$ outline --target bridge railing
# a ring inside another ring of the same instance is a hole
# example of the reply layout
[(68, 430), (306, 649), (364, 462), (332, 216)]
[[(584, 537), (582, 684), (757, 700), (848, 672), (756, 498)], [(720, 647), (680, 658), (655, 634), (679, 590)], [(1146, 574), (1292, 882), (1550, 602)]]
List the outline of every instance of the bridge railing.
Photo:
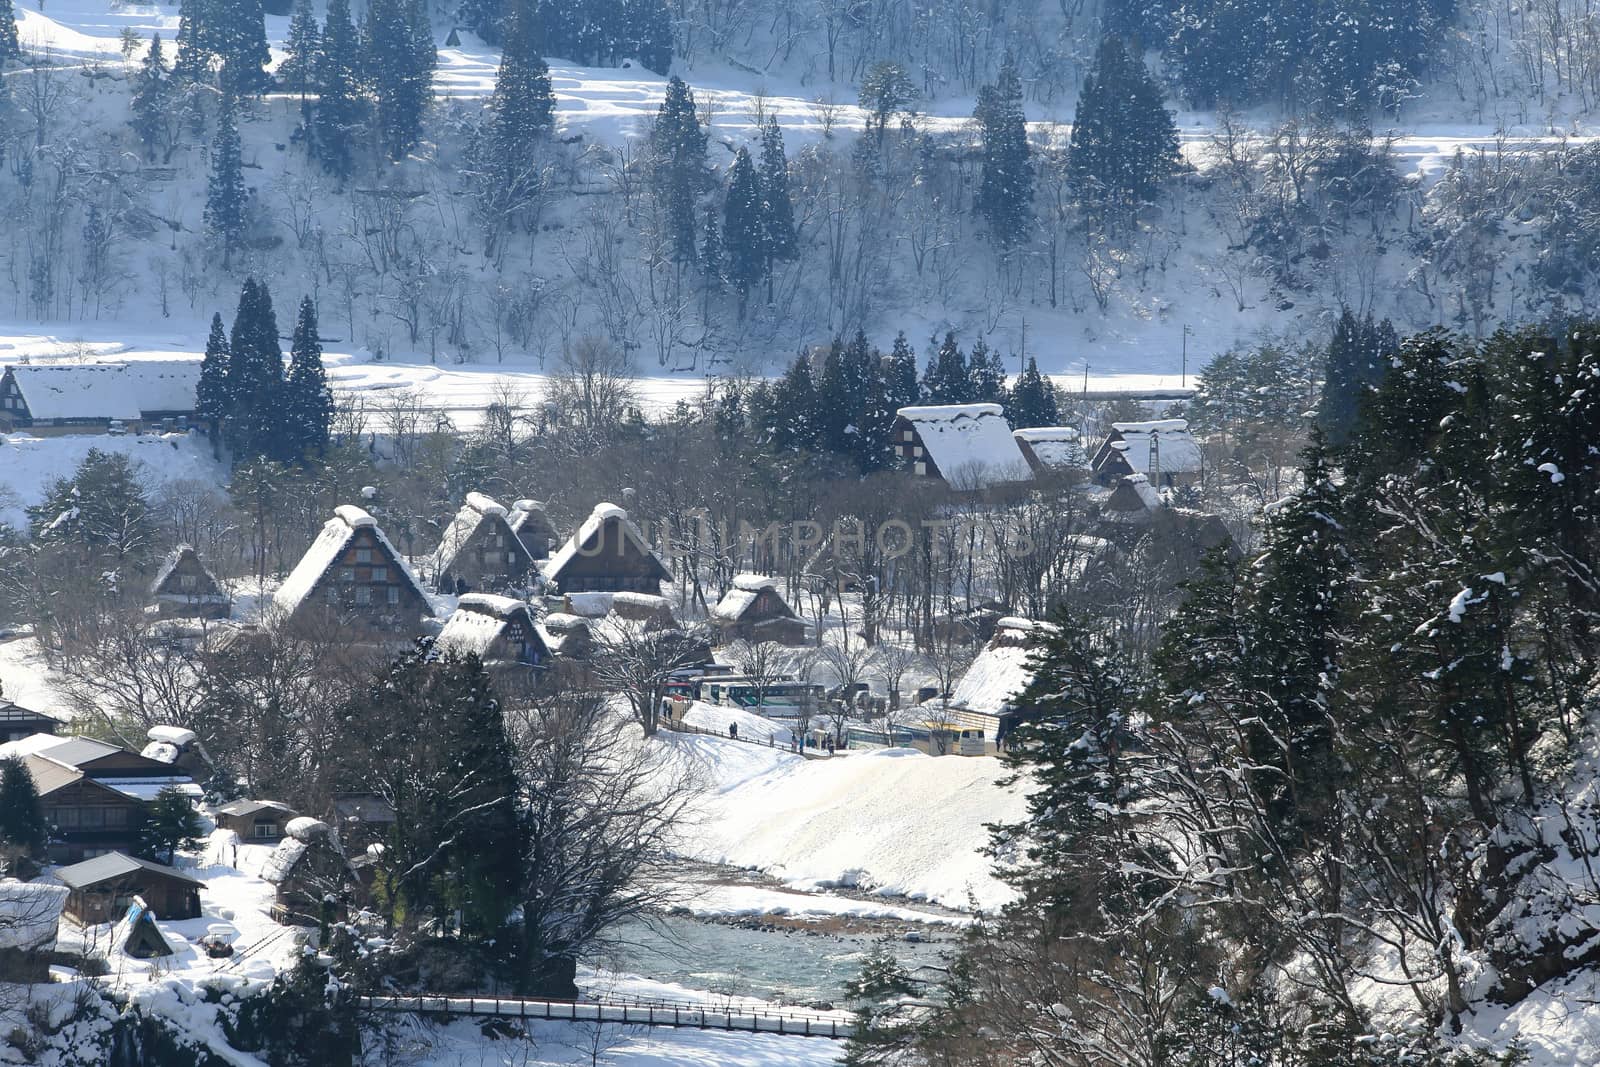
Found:
[(369, 1010), (462, 1016), (490, 1016), (570, 1022), (697, 1028), (839, 1039), (848, 1037), (855, 1031), (852, 1021), (842, 1015), (738, 1006), (721, 1006), (687, 1002), (633, 1003), (623, 1000), (545, 1000), (524, 998), (456, 997), (433, 995), (388, 995), (360, 997), (360, 1006)]

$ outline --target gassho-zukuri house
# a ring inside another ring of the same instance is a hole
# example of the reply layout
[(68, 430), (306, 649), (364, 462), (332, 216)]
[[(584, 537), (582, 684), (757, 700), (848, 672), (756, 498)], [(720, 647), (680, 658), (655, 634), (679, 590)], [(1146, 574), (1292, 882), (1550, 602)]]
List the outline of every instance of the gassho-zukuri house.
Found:
[(482, 493), (470, 492), (445, 532), (430, 562), (434, 586), (439, 592), (460, 594), (482, 589), (503, 589), (523, 580), (532, 566), (533, 559), (509, 521), (507, 508)]
[(200, 369), (198, 360), (132, 360), (118, 363), (57, 363), (9, 365), (0, 376), (0, 433), (26, 431), (38, 436), (182, 429), (193, 416)]
[(776, 578), (755, 574), (740, 574), (735, 576), (731, 586), (710, 612), (710, 622), (718, 629), (720, 642), (725, 644), (738, 640), (757, 642), (771, 641), (788, 646), (798, 646), (806, 643), (807, 628), (777, 590)]
[(1194, 485), (1200, 481), (1203, 471), (1203, 457), (1198, 443), (1190, 433), (1186, 419), (1167, 419), (1141, 422), (1116, 422), (1091, 461), (1093, 481), (1109, 489), (1128, 475), (1144, 475), (1153, 487), (1162, 488)]
[(542, 570), (545, 582), (563, 593), (600, 592), (635, 592), (659, 596), (661, 583), (672, 580), (670, 570), (622, 508), (610, 503), (597, 505), (576, 531), (550, 559)]
[(905, 468), (919, 478), (940, 479), (952, 490), (969, 491), (1028, 481), (1033, 473), (997, 403), (905, 407), (898, 410), (893, 435), (896, 454)]
[(406, 636), (419, 632), (422, 617), (431, 613), (427, 597), (389, 540), (366, 511), (352, 505), (341, 505), (274, 595), (274, 605), (289, 621), (306, 622), (320, 617), (368, 634)]

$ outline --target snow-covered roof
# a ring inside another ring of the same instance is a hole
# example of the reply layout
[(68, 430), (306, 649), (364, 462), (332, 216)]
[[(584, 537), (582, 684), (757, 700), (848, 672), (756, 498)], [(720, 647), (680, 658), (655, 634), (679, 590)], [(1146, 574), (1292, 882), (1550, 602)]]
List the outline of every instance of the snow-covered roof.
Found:
[(477, 530), (479, 525), (487, 518), (506, 519), (507, 513), (505, 507), (482, 493), (468, 492), (463, 504), (443, 533), (441, 540), (430, 561), (434, 574), (444, 573), (453, 566), (457, 555)]
[(1080, 432), (1075, 427), (1040, 427), (1013, 430), (1013, 438), (1027, 445), (1041, 465), (1048, 468), (1081, 468), (1087, 466), (1087, 458), (1082, 445)]
[(290, 813), (294, 810), (281, 802), (265, 800), (239, 799), (222, 805), (215, 809), (219, 814), (237, 817), (252, 815), (261, 811), (267, 810)]
[(1118, 486), (1102, 505), (1102, 513), (1104, 517), (1115, 520), (1131, 519), (1135, 521), (1142, 521), (1164, 506), (1162, 498), (1142, 472), (1124, 476)]
[(59, 880), (73, 889), (80, 889), (124, 877), (139, 872), (148, 872), (198, 885), (204, 885), (199, 880), (181, 870), (117, 852), (109, 852), (57, 870), (56, 875)]
[(457, 608), (448, 619), (435, 642), (435, 648), (464, 656), (470, 653), (484, 659), (494, 641), (502, 634), (507, 624), (521, 616), (532, 622), (531, 608), (526, 603), (509, 597), (486, 594), (467, 594), (460, 598)]
[(645, 539), (638, 527), (633, 523), (624, 509), (608, 502), (597, 504), (578, 529), (546, 563), (543, 574), (547, 581), (558, 581), (561, 573), (578, 556), (581, 549), (599, 536), (606, 522), (615, 520), (625, 537), (642, 554), (655, 561), (664, 573), (671, 574), (666, 564)]
[(145, 758), (168, 764), (175, 763), (181, 753), (181, 747), (165, 741), (149, 741), (139, 753)]
[(147, 736), (150, 740), (168, 742), (181, 748), (195, 741), (197, 736), (194, 731), (184, 728), (165, 725), (154, 725), (147, 730)]
[(172, 790), (194, 801), (203, 797), (203, 791), (188, 775), (124, 778), (118, 777), (95, 779), (102, 785), (124, 796), (147, 803), (155, 800), (163, 791)]
[(29, 951), (46, 947), (56, 940), (60, 917), (70, 891), (66, 886), (0, 878), (0, 949), (17, 949)]
[(771, 576), (752, 574), (740, 574), (735, 576), (731, 587), (710, 611), (710, 617), (723, 622), (734, 622), (740, 619), (764, 592), (769, 590), (782, 602), (777, 590), (777, 580)]
[(904, 407), (896, 413), (913, 426), (921, 443), (946, 482), (954, 487), (985, 486), (1026, 479), (1030, 469), (997, 403)]
[(373, 518), (364, 509), (351, 505), (341, 505), (335, 509), (335, 517), (329, 520), (305, 554), (279, 587), (274, 596), (274, 604), (288, 615), (296, 612), (347, 547), (359, 528), (371, 528), (389, 559), (389, 564), (397, 568), (406, 581), (410, 583), (419, 598), (426, 602), (426, 597), (409, 568)]
[(299, 816), (290, 820), (285, 827), (285, 832), (288, 836), (300, 841), (308, 842), (328, 835), (329, 827), (325, 822), (308, 816)]
[(1151, 470), (1152, 441), (1156, 442), (1156, 459), (1161, 472), (1199, 472), (1204, 467), (1199, 445), (1190, 434), (1186, 419), (1167, 419), (1142, 422), (1114, 422), (1111, 427), (1122, 439), (1111, 442), (1111, 447), (1122, 453), (1133, 472), (1144, 474)]
[(536, 624), (539, 636), (552, 655), (569, 655), (589, 642), (592, 636), (589, 621), (576, 615), (551, 611)]
[(260, 874), (261, 880), (276, 886), (286, 880), (307, 850), (308, 846), (307, 842), (287, 835), (278, 844), (262, 865)]
[(125, 363), (65, 364), (19, 364), (8, 367), (6, 373), (14, 379), (33, 419), (99, 419), (138, 420), (147, 412), (185, 412), (194, 410), (200, 367), (199, 360), (138, 360)]
[(953, 691), (950, 702), (952, 706), (985, 714), (998, 714), (1007, 709), (1013, 700), (1031, 682), (1033, 673), (1026, 665), (1031, 654), (1030, 639), (1035, 625), (1029, 620), (1007, 617), (996, 623), (996, 634), (974, 660)]
[[(150, 595), (155, 596), (163, 595), (163, 588), (170, 579), (177, 568), (186, 558), (192, 558), (195, 564), (211, 583), (213, 587), (217, 586), (216, 579), (200, 560), (196, 551), (191, 545), (179, 544), (168, 555), (150, 584)], [(227, 598), (219, 592), (207, 591), (197, 591), (192, 594), (186, 593), (182, 594), (183, 599), (219, 601)]]

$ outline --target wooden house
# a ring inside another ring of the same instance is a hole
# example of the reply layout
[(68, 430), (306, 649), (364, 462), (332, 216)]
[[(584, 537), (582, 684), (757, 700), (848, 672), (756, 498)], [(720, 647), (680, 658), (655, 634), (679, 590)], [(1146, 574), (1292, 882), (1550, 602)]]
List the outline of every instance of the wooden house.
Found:
[(904, 468), (919, 478), (942, 480), (953, 491), (970, 491), (1026, 481), (1032, 472), (997, 403), (905, 407), (898, 410), (893, 430), (894, 449)]
[(195, 549), (187, 544), (179, 544), (169, 555), (151, 583), (150, 593), (160, 618), (227, 618), (231, 608), (231, 599), (201, 561)]
[(560, 539), (542, 501), (530, 499), (520, 499), (514, 502), (508, 518), (509, 523), (533, 560), (547, 560)]
[(200, 360), (138, 360), (119, 363), (13, 364), (0, 373), (0, 432), (25, 431), (38, 436), (95, 433), (114, 433), (185, 428), (193, 415), (200, 368)]
[(1088, 462), (1079, 431), (1072, 427), (1039, 427), (1013, 430), (1013, 436), (1020, 452), (1036, 477), (1087, 472)]
[(203, 883), (182, 871), (117, 851), (101, 855), (61, 868), (55, 874), (69, 890), (65, 912), (85, 925), (113, 922), (123, 918), (136, 895), (158, 916), (165, 920), (196, 919), (201, 915), (200, 894)]
[(370, 844), (383, 844), (397, 821), (397, 815), (392, 806), (383, 798), (373, 793), (345, 792), (334, 795), (332, 802), (332, 821), (343, 844), (353, 850), (365, 850)]
[(1189, 432), (1187, 420), (1181, 418), (1138, 422), (1116, 422), (1090, 462), (1093, 480), (1102, 487), (1113, 488), (1125, 477), (1136, 474), (1145, 476), (1153, 487), (1166, 488), (1195, 485), (1200, 481), (1203, 473), (1203, 457), (1198, 443)]
[(240, 799), (222, 805), (215, 810), (215, 820), (219, 828), (235, 831), (241, 843), (276, 844), (284, 837), (288, 822), (298, 814), (286, 805), (276, 801)]
[(374, 519), (364, 509), (342, 504), (277, 591), (273, 603), (289, 621), (331, 620), (363, 637), (405, 639), (420, 632), (422, 618), (432, 612), (425, 593)]
[(1108, 535), (1116, 536), (1130, 528), (1148, 527), (1166, 504), (1144, 474), (1130, 474), (1122, 477), (1111, 494), (1100, 505), (1100, 520)]
[(460, 594), (478, 590), (496, 590), (508, 588), (522, 583), (532, 566), (533, 558), (509, 522), (506, 508), (481, 493), (470, 493), (446, 530), (430, 562), (430, 572), (438, 592)]
[(543, 671), (549, 666), (550, 652), (543, 639), (531, 607), (527, 603), (507, 597), (484, 594), (468, 594), (461, 597), (456, 610), (446, 622), (434, 645), (434, 651), (462, 656), (475, 654), (485, 666), (498, 674), (513, 671), (528, 673)]
[(0, 745), (35, 735), (54, 735), (61, 725), (60, 721), (52, 716), (25, 707), (0, 697)]
[(340, 844), (339, 839), (323, 821), (300, 816), (287, 823), (287, 833), (262, 868), (261, 877), (275, 888), (274, 902), (269, 913), (274, 920), (285, 925), (315, 926), (324, 921), (341, 919), (348, 914), (348, 906), (361, 883)]
[(583, 592), (634, 592), (660, 595), (660, 584), (671, 579), (670, 571), (623, 509), (608, 502), (596, 506), (574, 534), (548, 561), (543, 570), (544, 581), (564, 593)]
[(778, 592), (776, 580), (768, 575), (741, 574), (734, 577), (732, 585), (710, 612), (710, 621), (718, 629), (720, 642), (725, 644), (738, 640), (756, 642), (771, 641), (790, 646), (805, 645), (807, 638), (807, 628)]

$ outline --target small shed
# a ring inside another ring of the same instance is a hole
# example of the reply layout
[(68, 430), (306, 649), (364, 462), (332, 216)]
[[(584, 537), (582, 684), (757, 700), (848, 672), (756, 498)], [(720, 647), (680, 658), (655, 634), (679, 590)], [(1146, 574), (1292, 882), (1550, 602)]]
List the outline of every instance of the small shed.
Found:
[(391, 805), (381, 797), (372, 793), (346, 792), (335, 795), (332, 802), (333, 822), (339, 832), (341, 841), (353, 849), (365, 849), (369, 844), (382, 844), (397, 820), (397, 816)]
[(598, 504), (572, 536), (547, 562), (543, 571), (544, 580), (563, 592), (633, 592), (659, 595), (661, 583), (671, 579), (670, 571), (623, 508), (609, 503)]
[(460, 594), (485, 588), (501, 589), (522, 582), (531, 567), (533, 559), (508, 520), (508, 513), (503, 506), (483, 493), (467, 493), (465, 501), (446, 530), (431, 560), (430, 570), (438, 592)]
[(312, 926), (347, 915), (351, 895), (360, 883), (336, 836), (325, 822), (307, 817), (297, 817), (286, 825), (287, 834), (263, 866), (261, 878), (275, 887), (275, 899), (269, 913), (274, 920), (285, 925)]
[(215, 810), (216, 822), (219, 828), (235, 831), (241, 843), (278, 843), (283, 838), (288, 822), (298, 814), (286, 804), (269, 800), (240, 799), (222, 805)]
[(1123, 476), (1115, 489), (1101, 505), (1101, 521), (1116, 527), (1131, 527), (1140, 528), (1150, 525), (1165, 506), (1161, 496), (1142, 473)]
[(778, 591), (776, 579), (770, 576), (754, 574), (739, 574), (734, 577), (732, 585), (710, 612), (710, 621), (718, 630), (721, 643), (743, 640), (755, 642), (771, 641), (790, 646), (798, 646), (806, 643), (807, 628)]
[(670, 602), (664, 597), (647, 593), (615, 592), (566, 593), (561, 599), (561, 612), (598, 622), (609, 618), (644, 623), (647, 630), (674, 628), (678, 624)]
[(201, 915), (200, 900), (201, 881), (179, 870), (119, 852), (109, 852), (60, 869), (56, 876), (70, 891), (65, 912), (85, 925), (117, 921), (125, 915), (134, 897), (141, 897), (158, 916), (171, 920), (196, 918)]
[(508, 518), (509, 524), (533, 560), (547, 560), (559, 539), (556, 529), (541, 501), (525, 498), (514, 502)]
[(212, 573), (205, 567), (194, 548), (186, 544), (179, 544), (167, 557), (151, 584), (150, 593), (160, 618), (226, 618), (231, 611), (231, 600)]

